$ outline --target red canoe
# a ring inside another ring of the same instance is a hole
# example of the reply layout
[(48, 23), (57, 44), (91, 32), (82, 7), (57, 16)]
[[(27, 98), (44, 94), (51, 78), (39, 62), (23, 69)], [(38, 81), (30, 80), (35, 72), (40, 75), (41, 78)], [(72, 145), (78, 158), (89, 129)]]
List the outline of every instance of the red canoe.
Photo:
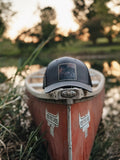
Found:
[(42, 122), (44, 123), (41, 128), (41, 132), (46, 133), (45, 138), (48, 142), (48, 152), (52, 160), (88, 160), (89, 158), (96, 134), (102, 115), (103, 104), (104, 100), (104, 86), (105, 80), (103, 74), (93, 69), (89, 69), (90, 74), (93, 86), (92, 87), (93, 92), (86, 92), (79, 88), (69, 88), (59, 89), (46, 94), (42, 88), (42, 79), (45, 71), (45, 67), (38, 72), (34, 73), (27, 77), (25, 82), (28, 98), (29, 96), (28, 104), (31, 114), (37, 126)]

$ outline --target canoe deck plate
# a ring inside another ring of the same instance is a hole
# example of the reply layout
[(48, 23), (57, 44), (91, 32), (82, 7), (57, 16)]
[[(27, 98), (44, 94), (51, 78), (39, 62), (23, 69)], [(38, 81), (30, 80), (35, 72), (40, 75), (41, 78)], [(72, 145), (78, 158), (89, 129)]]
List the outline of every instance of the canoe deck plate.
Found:
[(90, 119), (90, 113), (88, 110), (88, 112), (85, 116), (81, 117), (79, 112), (79, 122), (80, 130), (81, 128), (84, 133), (85, 131), (85, 139), (88, 135), (88, 131)]
[(59, 127), (59, 113), (58, 113), (55, 115), (51, 113), (48, 112), (46, 108), (45, 117), (46, 117), (47, 123), (50, 128), (50, 133), (54, 138), (54, 129), (55, 127)]

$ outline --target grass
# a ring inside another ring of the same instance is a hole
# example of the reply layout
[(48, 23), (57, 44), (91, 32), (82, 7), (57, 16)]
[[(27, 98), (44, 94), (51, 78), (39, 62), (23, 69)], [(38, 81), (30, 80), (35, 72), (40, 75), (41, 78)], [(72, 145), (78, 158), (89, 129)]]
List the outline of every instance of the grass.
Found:
[(14, 66), (18, 66), (19, 62), (19, 58), (13, 57), (0, 57), (0, 67)]
[(18, 75), (22, 76), (21, 72), (23, 71), (26, 65), (27, 64), (31, 65), (37, 56), (44, 45), (48, 42), (51, 37), (48, 37), (48, 39), (40, 44), (33, 52), (23, 65), (18, 68), (15, 74), (15, 75), (11, 81), (4, 84), (0, 89), (0, 159), (5, 160), (15, 159), (18, 160), (26, 160), (30, 159), (31, 160), (42, 159), (47, 160), (48, 155), (46, 150), (44, 150), (44, 155), (43, 152), (43, 143), (42, 143), (44, 140), (43, 136), (44, 132), (41, 136), (39, 134), (42, 123), (36, 130), (34, 123), (33, 125), (30, 117), (31, 117), (28, 113), (28, 108), (25, 101), (26, 99), (24, 96), (24, 87), (16, 86), (14, 84), (15, 80)]
[(0, 56), (18, 56), (20, 53), (20, 51), (16, 45), (17, 44), (12, 43), (10, 40), (6, 39), (5, 39), (1, 41), (0, 42)]
[(111, 146), (111, 142), (112, 143), (110, 138), (106, 136), (104, 125), (101, 119), (101, 122), (100, 122), (96, 137), (95, 138), (94, 144), (92, 150), (89, 160), (98, 160), (96, 159), (103, 160), (108, 160), (108, 156), (107, 149)]
[(114, 40), (114, 43), (110, 45), (109, 46), (105, 38), (100, 38), (102, 39), (98, 39), (98, 44), (96, 45), (92, 45), (91, 41), (85, 42), (79, 40), (66, 42), (63, 46), (61, 43), (56, 45), (56, 47), (53, 47), (48, 50), (47, 49), (45, 53), (48, 54), (48, 53), (52, 55), (53, 54), (54, 56), (71, 55), (73, 56), (78, 55), (83, 55), (87, 54), (85, 55), (97, 54), (95, 55), (100, 54), (114, 54), (112, 53), (118, 54), (120, 51), (120, 40), (118, 37), (117, 40)]
[[(73, 57), (82, 55), (86, 56), (84, 55), (106, 55), (106, 59), (107, 59), (107, 55), (112, 56), (119, 58), (120, 50), (120, 37), (114, 39), (114, 43), (110, 45), (108, 44), (107, 39), (103, 38), (98, 39), (97, 45), (92, 45), (91, 41), (85, 42), (78, 40), (71, 41), (73, 40), (68, 41), (63, 44), (64, 43), (58, 43), (53, 46), (54, 47), (47, 48), (41, 51), (41, 52), (37, 58), (35, 63), (40, 63), (38, 64), (46, 65), (52, 60), (58, 57), (65, 56), (73, 56)], [(10, 66), (12, 65), (17, 66), (23, 61), (26, 54), (28, 54), (28, 51), (26, 51), (26, 53), (20, 55), (20, 51), (17, 47), (16, 44), (12, 44), (9, 40), (5, 40), (1, 42), (0, 43), (0, 67), (6, 66)], [(29, 52), (30, 54), (33, 50), (33, 47)]]
[(42, 123), (36, 128), (33, 122), (32, 121), (30, 114), (28, 112), (28, 108), (25, 104), (24, 90), (21, 90), (22, 88), (18, 86), (14, 87), (14, 84), (10, 83), (8, 84), (7, 82), (6, 86), (8, 86), (6, 90), (0, 91), (4, 93), (0, 95), (0, 145), (0, 158), (3, 160), (14, 160), (12, 159), (21, 160), (26, 160), (31, 159), (29, 160), (43, 159), (45, 160), (48, 156), (47, 151), (43, 150), (43, 142), (44, 140), (43, 135), (45, 134), (39, 134)]

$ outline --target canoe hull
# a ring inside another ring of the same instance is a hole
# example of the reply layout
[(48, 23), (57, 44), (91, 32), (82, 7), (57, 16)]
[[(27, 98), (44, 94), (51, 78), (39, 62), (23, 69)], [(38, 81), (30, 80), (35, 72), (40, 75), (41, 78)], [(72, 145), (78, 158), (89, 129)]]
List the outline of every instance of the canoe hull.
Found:
[(48, 152), (52, 160), (88, 160), (90, 155), (91, 150), (93, 145), (97, 130), (102, 116), (102, 112), (104, 99), (104, 88), (103, 88), (100, 93), (95, 96), (70, 105), (66, 104), (58, 104), (55, 102), (52, 103), (48, 101), (44, 101), (38, 98), (37, 98), (28, 92), (27, 93), (27, 94), (29, 98), (28, 103), (29, 109), (34, 120), (37, 126), (38, 125), (42, 122), (43, 122), (41, 129), (41, 133), (45, 133), (45, 139), (47, 140), (48, 144)]

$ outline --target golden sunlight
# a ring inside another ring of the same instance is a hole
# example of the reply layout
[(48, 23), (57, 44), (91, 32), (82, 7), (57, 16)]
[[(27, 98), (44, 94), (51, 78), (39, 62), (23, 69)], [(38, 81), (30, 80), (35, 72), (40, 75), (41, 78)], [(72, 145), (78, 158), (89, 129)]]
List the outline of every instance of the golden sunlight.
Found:
[[(73, 10), (74, 5), (72, 0), (59, 0), (61, 1), (55, 0), (31, 0), (33, 1), (25, 0), (21, 0), (19, 1), (13, 0), (10, 1), (13, 3), (13, 11), (14, 9), (17, 13), (10, 24), (10, 27), (8, 32), (6, 33), (7, 37), (12, 38), (10, 39), (15, 39), (18, 34), (24, 29), (28, 29), (32, 27), (40, 21), (40, 18), (38, 13), (36, 12), (37, 6), (38, 5), (42, 8), (49, 6), (54, 8), (56, 11), (58, 27), (58, 31), (59, 31), (66, 36), (67, 36), (70, 31), (76, 31), (78, 28), (78, 24), (75, 22), (71, 11)], [(111, 0), (111, 2), (107, 4), (110, 9), (117, 14), (120, 13), (120, 7), (117, 7)], [(120, 30), (120, 25), (118, 26), (114, 25), (113, 28), (115, 30)], [(93, 1), (91, 0), (86, 0), (86, 4), (89, 5)], [(86, 40), (87, 40), (89, 35), (87, 33), (85, 39)], [(107, 27), (106, 31), (108, 29)], [(81, 38), (83, 38), (82, 36)]]
[[(111, 10), (113, 12), (117, 14), (120, 14), (120, 6), (118, 6), (116, 5), (117, 1), (113, 1), (115, 0), (112, 1), (107, 3), (107, 5)], [(118, 1), (118, 3), (119, 3), (119, 2)]]
[(86, 61), (84, 62), (88, 68), (91, 68), (91, 66), (90, 62)]
[(112, 75), (118, 77), (120, 77), (120, 64), (116, 61), (115, 60), (111, 62), (110, 67), (108, 63), (109, 62), (104, 62), (103, 67), (103, 69), (104, 67), (103, 72), (108, 75)]
[(54, 8), (55, 8), (57, 16), (58, 30), (62, 32), (60, 33), (64, 33), (65, 36), (67, 36), (69, 31), (76, 31), (78, 27), (78, 25), (74, 22), (73, 17), (71, 11), (73, 7), (73, 3), (72, 0), (68, 0), (64, 1), (64, 0), (59, 1), (51, 0), (41, 0), (31, 1), (31, 2), (28, 0), (24, 1), (24, 0), (19, 1), (13, 0), (12, 1), (14, 8), (12, 8), (18, 12), (16, 16), (13, 19), (11, 24), (10, 22), (10, 28), (8, 32), (7, 33), (7, 37), (9, 37), (12, 39), (16, 38), (16, 36), (21, 33), (23, 29), (28, 29), (32, 27), (40, 21), (40, 17), (39, 16), (35, 11), (37, 9), (37, 5), (40, 5), (41, 8), (48, 7), (46, 6), (50, 6)]

